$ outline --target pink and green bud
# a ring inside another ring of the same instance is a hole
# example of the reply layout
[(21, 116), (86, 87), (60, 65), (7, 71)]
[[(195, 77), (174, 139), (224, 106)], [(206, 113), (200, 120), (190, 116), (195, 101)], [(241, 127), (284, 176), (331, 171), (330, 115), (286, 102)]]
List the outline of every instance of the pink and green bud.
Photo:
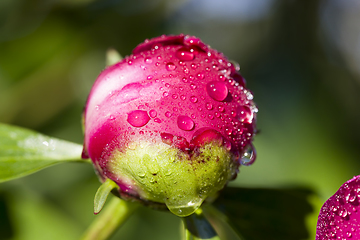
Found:
[(97, 79), (89, 95), (84, 113), (85, 137), (83, 158), (92, 158), (96, 171), (103, 182), (108, 178), (118, 183), (120, 196), (125, 199), (135, 199), (154, 207), (167, 206), (170, 211), (179, 216), (187, 216), (194, 212), (206, 199), (214, 197), (228, 182), (237, 176), (239, 165), (251, 165), (255, 159), (255, 152), (252, 145), (252, 141), (255, 131), (257, 109), (253, 101), (253, 95), (246, 87), (245, 79), (238, 73), (238, 66), (228, 61), (224, 55), (206, 45), (197, 38), (183, 35), (176, 36), (163, 36), (148, 40), (136, 47), (131, 55), (104, 70)]
[(360, 239), (360, 176), (355, 176), (355, 177), (344, 183), (335, 194), (328, 199), (321, 208), (317, 223), (316, 240), (324, 240), (339, 239), (343, 240)]

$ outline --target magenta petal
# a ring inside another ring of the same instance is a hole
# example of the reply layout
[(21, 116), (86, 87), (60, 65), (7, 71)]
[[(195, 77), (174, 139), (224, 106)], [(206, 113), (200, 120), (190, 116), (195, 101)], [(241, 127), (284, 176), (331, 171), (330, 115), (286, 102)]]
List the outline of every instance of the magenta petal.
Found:
[(316, 240), (322, 240), (339, 239), (343, 240), (352, 239), (360, 239), (360, 211), (359, 207), (360, 201), (360, 175), (353, 178), (342, 185), (337, 192), (326, 201), (322, 207), (318, 219), (316, 235)]

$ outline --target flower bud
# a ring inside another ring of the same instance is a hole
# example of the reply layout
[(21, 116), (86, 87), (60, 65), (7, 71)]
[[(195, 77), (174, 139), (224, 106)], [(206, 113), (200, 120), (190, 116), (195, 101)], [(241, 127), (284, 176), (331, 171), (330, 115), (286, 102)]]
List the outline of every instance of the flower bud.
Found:
[(360, 176), (356, 176), (343, 184), (334, 195), (329, 198), (324, 204), (321, 209), (318, 218), (316, 234), (316, 240), (341, 239), (360, 239)]
[(92, 88), (84, 112), (85, 135), (83, 157), (92, 159), (96, 170), (102, 181), (109, 178), (118, 184), (120, 196), (125, 199), (136, 199), (153, 207), (166, 205), (170, 211), (179, 216), (187, 216), (194, 212), (204, 200), (217, 194), (229, 180), (236, 178), (239, 165), (252, 165), (256, 155), (251, 142), (254, 135), (257, 109), (253, 101), (253, 94), (246, 88), (244, 78), (238, 73), (239, 67), (228, 61), (224, 55), (206, 45), (197, 38), (183, 35), (176, 36), (162, 36), (146, 41), (135, 48), (132, 55), (109, 67), (100, 74)]

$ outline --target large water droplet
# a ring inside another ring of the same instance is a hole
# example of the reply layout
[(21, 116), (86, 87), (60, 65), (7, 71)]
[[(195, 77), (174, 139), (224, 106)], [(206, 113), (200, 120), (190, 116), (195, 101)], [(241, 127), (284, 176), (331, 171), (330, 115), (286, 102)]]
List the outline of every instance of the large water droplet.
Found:
[(166, 68), (168, 71), (172, 71), (176, 69), (176, 65), (174, 63), (170, 62), (166, 64)]
[(240, 164), (245, 166), (249, 166), (253, 164), (256, 159), (256, 153), (255, 149), (252, 144), (248, 144), (243, 151), (243, 153), (240, 159)]
[(186, 48), (183, 47), (183, 48), (178, 49), (175, 55), (176, 55), (177, 58), (184, 61), (190, 61), (194, 59), (195, 55), (194, 53), (190, 52), (190, 50)]
[(202, 128), (195, 132), (191, 141), (191, 145), (192, 144), (196, 146), (202, 146), (208, 143), (218, 143), (219, 145), (223, 143), (223, 136), (217, 131), (213, 129), (210, 129)]
[(141, 127), (145, 125), (149, 122), (150, 118), (147, 112), (142, 110), (136, 110), (129, 113), (128, 116), (127, 120), (129, 123), (130, 124), (135, 127)]
[(190, 201), (186, 203), (181, 203), (184, 202), (179, 199), (173, 200), (174, 201), (168, 200), (166, 200), (165, 203), (169, 210), (174, 214), (180, 217), (185, 217), (190, 215), (194, 213), (201, 205), (203, 201), (203, 199), (201, 198), (195, 198)]
[(177, 123), (178, 127), (183, 130), (189, 131), (193, 129), (195, 125), (194, 121), (189, 117), (187, 116), (181, 115), (183, 116), (178, 116)]
[(228, 94), (228, 89), (225, 83), (223, 82), (211, 81), (213, 82), (209, 82), (206, 87), (208, 93), (210, 97), (217, 101), (224, 101)]

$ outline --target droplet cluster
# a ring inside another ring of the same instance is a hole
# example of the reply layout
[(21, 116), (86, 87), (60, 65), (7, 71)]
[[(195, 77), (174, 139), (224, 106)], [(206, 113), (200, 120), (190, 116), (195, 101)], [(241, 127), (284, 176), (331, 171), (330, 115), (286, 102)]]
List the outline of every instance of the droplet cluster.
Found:
[[(148, 113), (134, 120), (129, 116), (127, 120), (132, 127), (142, 127), (155, 128), (151, 123), (162, 123), (158, 132), (166, 132), (183, 137), (189, 141), (196, 136), (195, 131), (204, 128), (210, 128), (222, 134), (232, 146), (232, 150), (238, 158), (239, 165), (251, 165), (257, 156), (251, 142), (254, 134), (257, 109), (253, 101), (253, 94), (245, 88), (245, 79), (238, 73), (239, 65), (231, 63), (220, 53), (203, 44), (200, 40), (194, 37), (180, 35), (169, 40), (165, 37), (149, 40), (138, 46), (126, 60), (127, 64), (132, 65), (139, 60), (139, 69), (146, 69), (150, 72), (140, 84), (157, 84), (161, 99), (154, 102), (148, 102)], [(149, 120), (145, 116), (150, 116)]]
[(317, 227), (316, 240), (327, 240), (336, 239), (345, 240), (360, 239), (360, 176), (357, 176), (342, 185), (338, 191), (331, 197), (327, 200), (321, 209), (318, 220)]

